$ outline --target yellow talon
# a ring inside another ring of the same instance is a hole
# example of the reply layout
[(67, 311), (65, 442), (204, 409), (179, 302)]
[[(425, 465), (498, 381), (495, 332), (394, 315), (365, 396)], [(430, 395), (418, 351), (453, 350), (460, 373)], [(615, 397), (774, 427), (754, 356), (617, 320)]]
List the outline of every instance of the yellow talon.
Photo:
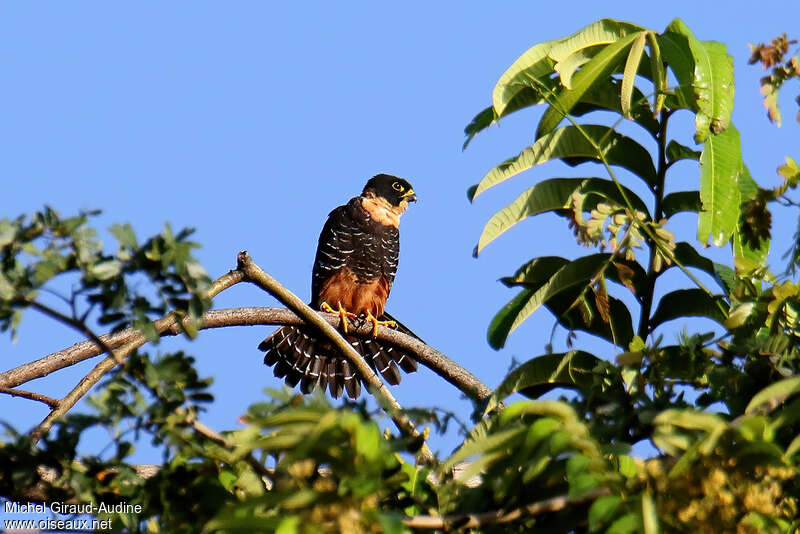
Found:
[(338, 310), (334, 310), (327, 302), (323, 302), (321, 306), (321, 310), (331, 313), (335, 313), (339, 315), (343, 332), (345, 335), (348, 331), (348, 325), (347, 318), (357, 318), (356, 314), (348, 312), (342, 307), (341, 302), (338, 302)]
[(374, 326), (373, 331), (373, 337), (377, 337), (378, 331), (378, 327), (381, 325), (390, 327), (395, 328), (397, 325), (395, 321), (390, 320), (384, 321), (380, 321), (372, 315), (371, 311), (367, 311), (366, 321), (373, 323)]

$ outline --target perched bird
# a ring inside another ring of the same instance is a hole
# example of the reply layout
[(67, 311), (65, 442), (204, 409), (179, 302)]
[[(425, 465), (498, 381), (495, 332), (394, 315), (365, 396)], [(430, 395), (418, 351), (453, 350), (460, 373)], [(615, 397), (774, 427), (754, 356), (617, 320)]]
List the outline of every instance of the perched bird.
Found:
[[(416, 201), (416, 195), (411, 185), (404, 179), (380, 173), (367, 182), (361, 194), (330, 213), (320, 235), (312, 275), (312, 308), (340, 314), (343, 333), (347, 333), (347, 317), (360, 317), (373, 324), (375, 337), (379, 325), (398, 326), (385, 311), (385, 305), (397, 270), (399, 249), (399, 219), (410, 203)], [(266, 352), (264, 363), (274, 367), (274, 375), (281, 378), (292, 387), (298, 384), (304, 393), (311, 393), (318, 384), (324, 390), (328, 388), (332, 397), (337, 398), (345, 391), (352, 400), (360, 395), (361, 379), (356, 370), (335, 348), (314, 329), (309, 327), (283, 326), (263, 341), (258, 348)], [(370, 365), (394, 386), (402, 380), (398, 367), (409, 373), (417, 369), (417, 362), (392, 344), (374, 339), (347, 336), (348, 340)], [(401, 325), (401, 330), (411, 333)]]

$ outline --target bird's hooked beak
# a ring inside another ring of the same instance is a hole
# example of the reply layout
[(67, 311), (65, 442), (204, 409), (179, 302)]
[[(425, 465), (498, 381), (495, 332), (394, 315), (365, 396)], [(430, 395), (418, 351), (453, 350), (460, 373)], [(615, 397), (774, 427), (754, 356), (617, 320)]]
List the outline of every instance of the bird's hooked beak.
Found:
[(408, 191), (404, 193), (401, 197), (401, 199), (406, 201), (409, 202), (416, 202), (417, 198), (416, 194), (413, 189), (409, 189)]

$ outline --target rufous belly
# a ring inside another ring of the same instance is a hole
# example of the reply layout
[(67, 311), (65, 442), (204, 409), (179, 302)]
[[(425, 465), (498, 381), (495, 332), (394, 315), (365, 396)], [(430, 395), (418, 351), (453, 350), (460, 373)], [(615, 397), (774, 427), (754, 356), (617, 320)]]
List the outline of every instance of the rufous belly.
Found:
[(339, 304), (347, 311), (356, 314), (365, 314), (369, 313), (378, 318), (383, 314), (385, 305), (390, 289), (390, 285), (387, 279), (382, 276), (370, 282), (359, 282), (354, 273), (345, 267), (336, 272), (323, 286), (318, 299), (319, 306), (324, 302), (336, 310)]

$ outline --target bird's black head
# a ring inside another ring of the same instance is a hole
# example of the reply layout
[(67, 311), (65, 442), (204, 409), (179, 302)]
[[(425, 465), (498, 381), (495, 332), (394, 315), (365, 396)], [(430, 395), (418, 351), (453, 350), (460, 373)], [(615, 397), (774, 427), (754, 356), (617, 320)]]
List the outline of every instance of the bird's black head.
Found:
[(411, 184), (404, 179), (385, 174), (378, 174), (370, 179), (365, 186), (362, 195), (366, 196), (371, 193), (378, 197), (383, 198), (393, 206), (406, 206), (408, 202), (415, 202), (417, 198)]

